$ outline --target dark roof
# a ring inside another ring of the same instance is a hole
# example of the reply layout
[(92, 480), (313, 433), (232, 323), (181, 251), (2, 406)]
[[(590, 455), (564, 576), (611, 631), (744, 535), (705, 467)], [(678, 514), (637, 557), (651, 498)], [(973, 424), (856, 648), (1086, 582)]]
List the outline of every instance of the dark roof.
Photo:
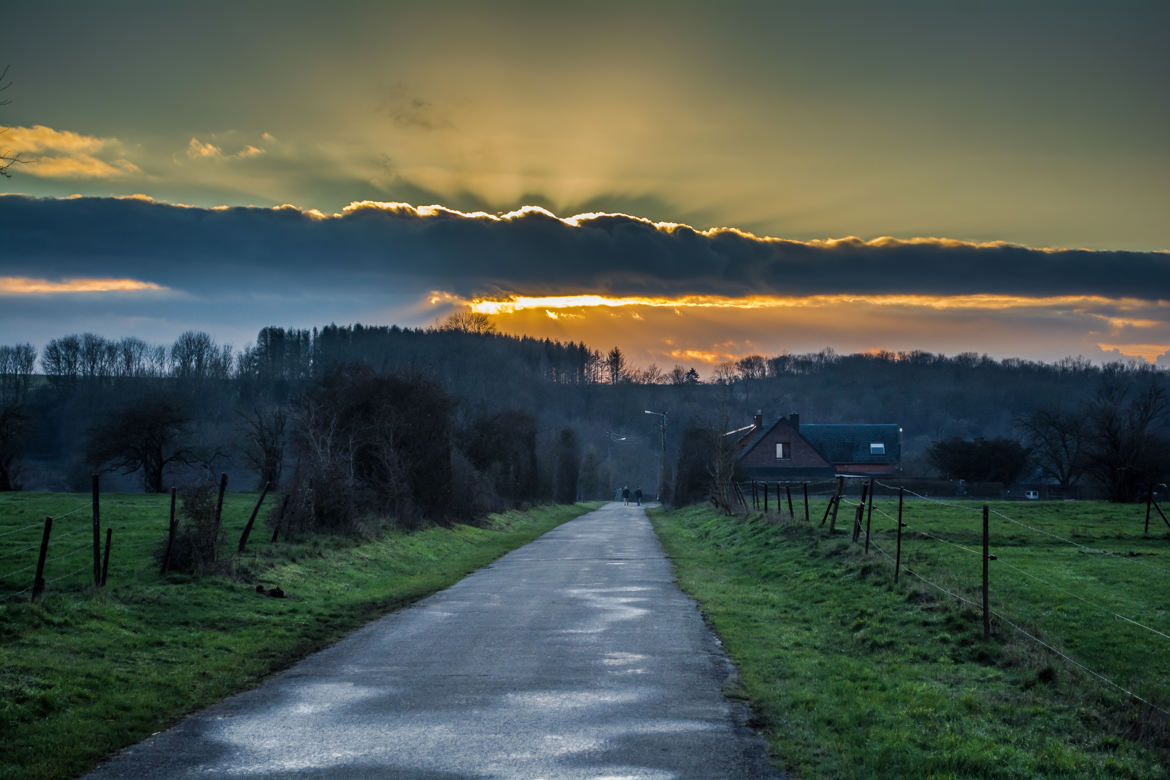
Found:
[[(835, 464), (887, 464), (900, 462), (900, 427), (895, 424), (802, 424), (799, 428), (800, 434), (829, 462)], [(885, 454), (871, 454), (871, 443), (884, 443)]]

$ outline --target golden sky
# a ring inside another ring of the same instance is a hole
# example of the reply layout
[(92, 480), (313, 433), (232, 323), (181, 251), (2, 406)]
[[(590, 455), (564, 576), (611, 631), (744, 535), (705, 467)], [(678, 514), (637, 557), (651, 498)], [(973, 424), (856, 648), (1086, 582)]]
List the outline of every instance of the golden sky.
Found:
[[(115, 3), (14, 1), (5, 6), (7, 35), (0, 58), (8, 67), (0, 115), (0, 153), (23, 157), (0, 192), (48, 200), (0, 200), (0, 223), (13, 224), (28, 248), (0, 258), (0, 342), (43, 341), (57, 328), (170, 338), (194, 326), (241, 345), (267, 323), (311, 327), (332, 320), (428, 325), (459, 301), (564, 295), (604, 295), (606, 306), (551, 302), (492, 315), (503, 330), (626, 345), (642, 363), (705, 363), (756, 352), (921, 348), (1055, 359), (1068, 354), (1157, 360), (1170, 345), (1164, 251), (1170, 248), (1170, 55), (1164, 41), (1170, 6), (1161, 2), (799, 2), (479, 3), (285, 2)], [(146, 203), (209, 209), (253, 207), (252, 218), (278, 228), (304, 216), (361, 216), (394, 202), (432, 219), (379, 252), (345, 234), (331, 252), (253, 228), (192, 247), (157, 241), (151, 258), (126, 267)], [(504, 240), (509, 253), (456, 263), (448, 254), (480, 250), (435, 223), (504, 216), (536, 206)], [(997, 259), (990, 281), (963, 258), (984, 245), (1095, 251), (1093, 255), (1027, 254), (1018, 283), (1011, 262)], [(890, 284), (875, 291), (869, 271), (882, 241), (925, 243), (931, 251), (879, 262)], [(722, 252), (739, 230), (760, 254), (784, 253), (781, 273)], [(46, 204), (75, 196), (106, 221), (101, 227)], [(556, 254), (561, 232), (587, 222), (571, 256)], [(83, 230), (48, 256), (35, 241), (65, 230)], [(646, 244), (637, 219), (678, 240)], [(211, 267), (224, 282), (215, 291), (198, 281)], [(127, 198), (109, 210), (89, 198)], [(334, 280), (307, 259), (337, 267)], [(739, 261), (758, 274), (745, 286)], [(299, 257), (284, 263), (273, 245)]]

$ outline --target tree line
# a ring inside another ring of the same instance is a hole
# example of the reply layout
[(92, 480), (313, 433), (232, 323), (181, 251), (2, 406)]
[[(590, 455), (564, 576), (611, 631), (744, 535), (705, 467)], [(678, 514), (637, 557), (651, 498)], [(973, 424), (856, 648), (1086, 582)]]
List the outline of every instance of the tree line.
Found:
[[(1064, 485), (1092, 485), (1114, 500), (1128, 500), (1165, 475), (1166, 406), (1163, 371), (1130, 364), (1096, 366), (1078, 358), (1052, 363), (915, 352), (840, 355), (829, 349), (800, 355), (752, 356), (718, 366), (705, 382), (694, 367), (634, 367), (619, 346), (603, 351), (575, 343), (502, 335), (482, 316), (462, 313), (433, 329), (334, 324), (312, 330), (265, 327), (242, 351), (218, 344), (206, 333), (189, 331), (167, 346), (81, 333), (51, 340), (39, 354), (29, 343), (0, 347), (0, 488), (79, 489), (93, 471), (130, 475), (145, 490), (161, 490), (181, 479), (227, 470), (237, 487), (270, 484), (293, 491), (283, 510), (292, 524), (354, 523), (365, 513), (389, 513), (407, 520), (473, 517), (502, 506), (560, 498), (610, 498), (624, 485), (689, 501), (702, 492), (694, 481), (717, 466), (695, 461), (695, 452), (713, 452), (711, 434), (746, 424), (759, 409), (768, 421), (797, 410), (808, 423), (896, 423), (904, 427), (903, 468), (909, 474), (1006, 483), (1038, 474)], [(660, 447), (658, 419), (645, 411), (669, 413), (663, 486), (658, 486)]]

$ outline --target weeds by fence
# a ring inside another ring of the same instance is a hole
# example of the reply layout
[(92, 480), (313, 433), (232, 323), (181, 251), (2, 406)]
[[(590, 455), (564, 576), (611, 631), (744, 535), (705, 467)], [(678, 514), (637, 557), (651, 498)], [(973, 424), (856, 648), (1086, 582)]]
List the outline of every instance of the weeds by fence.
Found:
[[(889, 562), (894, 582), (903, 571), (929, 589), (977, 611), (989, 636), (994, 625), (1002, 638), (1018, 637), (1166, 718), (1170, 717), (1170, 679), (1157, 672), (1159, 659), (1170, 659), (1170, 625), (1165, 607), (1144, 602), (1151, 587), (1170, 595), (1169, 569), (1140, 559), (1161, 554), (1160, 538), (1150, 538), (1139, 517), (1126, 521), (1125, 533), (1114, 527), (1091, 545), (1076, 541), (1078, 519), (1068, 510), (1063, 518), (1073, 529), (1062, 533), (1026, 515), (1040, 513), (1043, 504), (1016, 504), (1017, 510), (933, 497), (871, 478), (839, 479), (832, 491), (816, 491), (827, 498), (821, 525), (830, 520), (830, 533), (835, 533), (837, 511), (844, 506), (853, 512), (850, 545), (864, 541), (866, 555), (872, 550)], [(759, 497), (780, 492), (781, 483), (753, 485), (743, 493), (754, 497), (753, 508), (794, 523), (794, 516), (779, 504), (765, 504)], [(1149, 666), (1120, 662), (1111, 647), (1145, 641), (1148, 651), (1135, 654), (1148, 659)], [(1118, 622), (1112, 626), (1102, 623), (1085, 637), (1086, 614)], [(1144, 550), (1105, 549), (1111, 539), (1114, 547), (1142, 545)], [(1135, 604), (1146, 604), (1150, 615), (1134, 614)], [(1122, 522), (1097, 518), (1091, 522)]]

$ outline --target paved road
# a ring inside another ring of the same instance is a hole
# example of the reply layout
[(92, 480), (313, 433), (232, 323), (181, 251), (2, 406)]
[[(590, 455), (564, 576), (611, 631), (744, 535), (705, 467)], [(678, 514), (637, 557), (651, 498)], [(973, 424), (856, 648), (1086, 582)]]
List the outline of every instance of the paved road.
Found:
[(693, 604), (673, 583), (670, 567), (642, 509), (611, 504), (556, 529), (438, 594), (368, 625), (252, 691), (230, 698), (123, 752), (91, 774), (92, 778), (193, 777), (640, 777), (773, 777), (761, 740), (741, 723), (747, 713), (720, 695), (731, 668)]

